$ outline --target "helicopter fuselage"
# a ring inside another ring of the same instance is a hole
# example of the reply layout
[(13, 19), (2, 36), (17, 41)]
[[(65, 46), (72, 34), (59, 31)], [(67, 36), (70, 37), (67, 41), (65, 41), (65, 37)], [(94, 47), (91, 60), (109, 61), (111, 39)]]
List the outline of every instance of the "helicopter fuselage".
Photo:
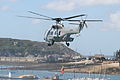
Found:
[(53, 42), (66, 42), (66, 43), (68, 47), (69, 45), (67, 42), (71, 42), (75, 39), (71, 37), (71, 35), (76, 34), (80, 33), (79, 32), (79, 27), (75, 28), (66, 28), (62, 26), (58, 25), (53, 25), (45, 34), (44, 40), (47, 42), (52, 45), (53, 44), (55, 43)]

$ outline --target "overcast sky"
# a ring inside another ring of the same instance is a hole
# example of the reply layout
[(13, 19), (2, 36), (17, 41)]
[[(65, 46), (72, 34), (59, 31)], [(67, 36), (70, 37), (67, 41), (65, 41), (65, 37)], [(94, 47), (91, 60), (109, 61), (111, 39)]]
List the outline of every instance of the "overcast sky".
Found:
[[(104, 21), (102, 22), (94, 22), (88, 23), (88, 29), (84, 28), (79, 37), (75, 36), (77, 35), (74, 36), (75, 40), (70, 44), (70, 48), (71, 48), (79, 52), (84, 55), (91, 55), (99, 53), (103, 53), (107, 55), (113, 55), (113, 54), (116, 50), (120, 49), (120, 0), (0, 0), (0, 37), (3, 38), (12, 38), (16, 39), (29, 40), (43, 42), (44, 34), (45, 31), (50, 28), (54, 21), (46, 21), (34, 19), (29, 19), (17, 17), (18, 15), (27, 16), (40, 17), (32, 14), (26, 11), (33, 11), (42, 14), (52, 17), (67, 17), (80, 14), (86, 14), (89, 16), (86, 18), (91, 19), (101, 19)], [(75, 27), (72, 25), (66, 25), (66, 27), (72, 26)]]

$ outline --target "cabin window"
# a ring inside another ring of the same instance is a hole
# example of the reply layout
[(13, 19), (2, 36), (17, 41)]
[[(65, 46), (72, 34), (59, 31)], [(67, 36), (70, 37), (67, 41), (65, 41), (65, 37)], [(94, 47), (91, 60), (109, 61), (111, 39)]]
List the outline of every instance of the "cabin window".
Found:
[(59, 31), (59, 36), (61, 33), (61, 31)]
[(57, 35), (57, 31), (56, 30), (54, 34)]

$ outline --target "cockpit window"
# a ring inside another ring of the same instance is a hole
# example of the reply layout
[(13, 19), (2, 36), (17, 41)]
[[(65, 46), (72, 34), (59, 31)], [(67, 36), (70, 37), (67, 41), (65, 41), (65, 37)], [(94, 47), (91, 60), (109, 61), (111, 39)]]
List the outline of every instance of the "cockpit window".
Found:
[(50, 35), (53, 35), (53, 31), (52, 32), (51, 30)]

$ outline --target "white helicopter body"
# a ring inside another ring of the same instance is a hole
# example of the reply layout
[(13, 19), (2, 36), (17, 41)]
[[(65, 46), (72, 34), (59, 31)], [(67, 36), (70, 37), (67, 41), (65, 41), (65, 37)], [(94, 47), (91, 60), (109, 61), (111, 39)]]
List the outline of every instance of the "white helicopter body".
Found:
[[(27, 11), (30, 13), (41, 16), (41, 17), (45, 17), (43, 18), (32, 17), (26, 16), (18, 16), (21, 17), (30, 18), (35, 19), (50, 20), (56, 21), (57, 22), (53, 25), (52, 26), (45, 34), (44, 39), (47, 43), (48, 41), (48, 46), (50, 46), (54, 44), (54, 42), (66, 42), (66, 45), (69, 46), (69, 43), (67, 42), (71, 42), (75, 39), (70, 36), (74, 34), (79, 34), (80, 32), (83, 28), (84, 26), (88, 27), (87, 26), (86, 22), (97, 21), (103, 21), (101, 20), (89, 20), (83, 19), (82, 15), (83, 16), (88, 17), (84, 14), (82, 14), (78, 15), (65, 18), (54, 18), (43, 15), (30, 11)], [(70, 28), (64, 27), (64, 25), (60, 22), (62, 21), (66, 21), (75, 22), (79, 22), (77, 23), (72, 23), (70, 24), (78, 25), (78, 27), (74, 28)], [(72, 18), (76, 18), (77, 17), (81, 17), (81, 19), (79, 20), (71, 20)]]
[(80, 32), (80, 27), (72, 28), (67, 28), (62, 26), (64, 25), (59, 26), (59, 28), (54, 28), (52, 27), (56, 25), (53, 25), (45, 34), (44, 40), (49, 43), (47, 44), (49, 45), (53, 45), (55, 41), (56, 42), (66, 42), (67, 46), (69, 46), (69, 43), (67, 42), (71, 42), (75, 39), (70, 36), (74, 34), (79, 34)]

